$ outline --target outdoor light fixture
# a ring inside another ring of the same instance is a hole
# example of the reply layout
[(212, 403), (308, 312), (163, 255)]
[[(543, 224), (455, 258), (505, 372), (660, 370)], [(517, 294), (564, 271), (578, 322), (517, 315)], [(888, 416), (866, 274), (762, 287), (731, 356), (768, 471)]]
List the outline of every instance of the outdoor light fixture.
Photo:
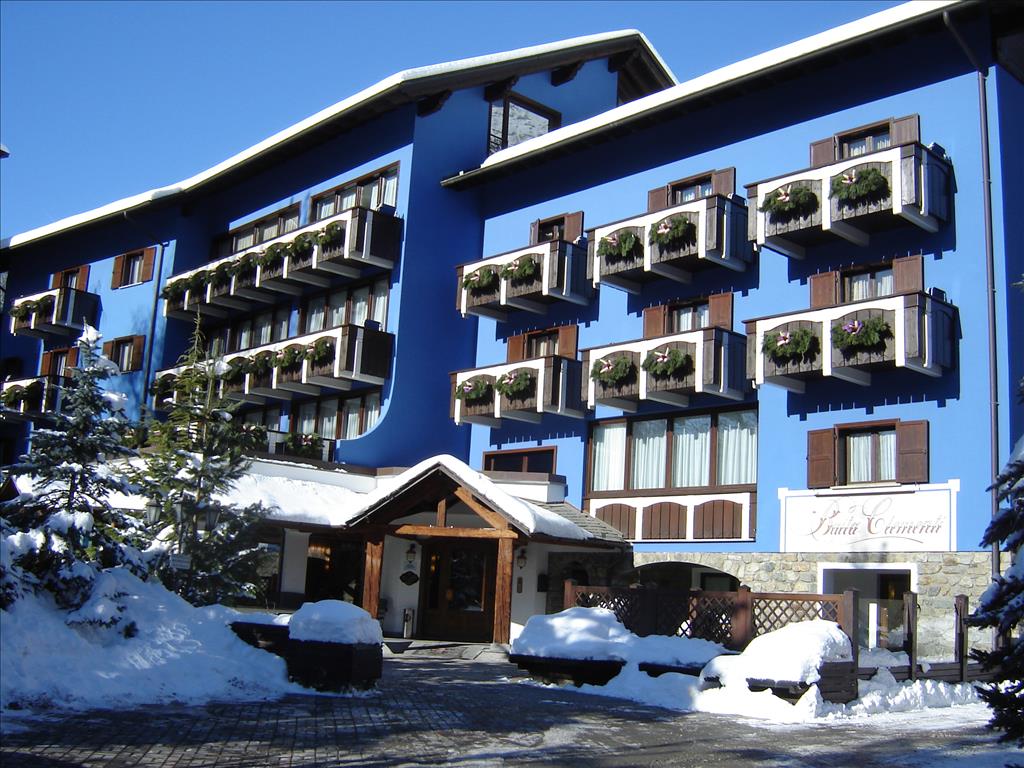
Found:
[(416, 547), (414, 543), (411, 543), (408, 548), (405, 555), (406, 563), (411, 566), (415, 561), (417, 553)]
[(522, 570), (525, 566), (527, 561), (526, 548), (522, 548), (519, 552), (516, 561), (517, 566)]
[(161, 504), (155, 500), (150, 500), (145, 507), (145, 518), (147, 525), (153, 525), (158, 522), (162, 508)]

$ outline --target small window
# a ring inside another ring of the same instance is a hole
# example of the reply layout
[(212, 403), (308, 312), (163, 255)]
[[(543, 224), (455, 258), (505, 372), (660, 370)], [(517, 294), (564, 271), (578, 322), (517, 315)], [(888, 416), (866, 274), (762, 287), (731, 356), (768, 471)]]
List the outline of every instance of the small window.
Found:
[(852, 158), (886, 149), (892, 145), (888, 125), (870, 131), (857, 134), (839, 136), (839, 147), (842, 158)]
[(670, 200), (672, 205), (679, 205), (712, 195), (712, 181), (710, 175), (708, 178), (693, 181), (689, 181), (679, 184), (672, 185), (670, 189)]
[(694, 304), (671, 306), (668, 312), (668, 333), (679, 333), (698, 330), (709, 326), (709, 308), (707, 302)]
[(548, 474), (554, 474), (556, 463), (556, 449), (554, 446), (486, 452), (483, 457), (483, 471), (506, 472), (528, 472)]
[(50, 361), (50, 367), (49, 371), (43, 371), (44, 375), (48, 374), (57, 377), (64, 377), (67, 373), (69, 358), (69, 350), (56, 350), (52, 351)]
[(896, 431), (894, 427), (863, 430), (840, 430), (841, 450), (846, 454), (841, 466), (843, 473), (841, 478), (842, 484), (872, 483), (894, 481), (896, 477)]
[(489, 126), (488, 155), (535, 137), (544, 135), (560, 126), (560, 114), (529, 99), (515, 94), (507, 94), (504, 99), (492, 102), (490, 107)]
[(144, 339), (144, 336), (132, 336), (115, 339), (103, 345), (103, 355), (117, 365), (120, 371), (124, 373), (141, 370)]
[(232, 250), (238, 252), (253, 247), (256, 242), (256, 231), (254, 227), (234, 234)]
[(349, 209), (360, 206), (376, 210), (384, 206), (397, 207), (398, 175), (398, 166), (394, 166), (375, 172), (356, 181), (321, 194), (312, 201), (312, 221), (319, 221), (329, 218)]
[(527, 334), (526, 340), (525, 353), (527, 359), (551, 356), (559, 354), (558, 349), (558, 337), (559, 335), (557, 331), (547, 331)]
[(564, 217), (561, 217), (540, 222), (538, 228), (538, 242), (548, 242), (564, 240), (565, 228), (565, 221)]
[(123, 262), (122, 280), (121, 285), (133, 285), (142, 282), (142, 271), (144, 255), (142, 251), (130, 253), (125, 255)]
[(893, 270), (890, 266), (870, 271), (848, 273), (843, 276), (843, 301), (850, 302), (889, 296), (894, 292), (894, 283)]

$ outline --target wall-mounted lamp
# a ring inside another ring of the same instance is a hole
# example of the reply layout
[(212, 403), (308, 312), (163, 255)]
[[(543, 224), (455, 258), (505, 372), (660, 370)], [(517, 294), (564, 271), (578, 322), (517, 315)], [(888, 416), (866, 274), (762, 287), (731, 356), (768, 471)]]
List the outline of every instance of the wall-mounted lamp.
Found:
[(527, 560), (527, 551), (525, 547), (519, 551), (516, 561), (518, 568), (522, 569), (525, 567)]
[(162, 510), (162, 506), (157, 500), (150, 500), (145, 507), (145, 518), (147, 525), (154, 525), (159, 521)]
[(411, 566), (416, 560), (417, 552), (415, 544), (411, 543), (405, 554), (406, 563)]

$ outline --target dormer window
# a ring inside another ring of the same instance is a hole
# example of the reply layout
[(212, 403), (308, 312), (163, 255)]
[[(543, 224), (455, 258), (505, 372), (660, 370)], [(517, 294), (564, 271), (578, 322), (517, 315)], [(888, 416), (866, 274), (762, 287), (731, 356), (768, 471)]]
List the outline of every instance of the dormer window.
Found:
[(538, 242), (550, 242), (564, 239), (565, 227), (565, 221), (564, 216), (539, 222), (538, 230)]
[(691, 304), (670, 306), (668, 312), (668, 333), (679, 333), (698, 330), (709, 326), (709, 306), (707, 302)]
[(892, 295), (894, 291), (894, 275), (892, 267), (888, 266), (869, 271), (847, 273), (843, 275), (843, 296), (845, 302), (849, 302)]
[(561, 117), (559, 113), (527, 98), (510, 92), (501, 99), (492, 101), (490, 105), (488, 149), (488, 155), (535, 137), (543, 135), (559, 127), (561, 123)]
[(684, 182), (671, 185), (670, 190), (670, 201), (672, 205), (678, 205), (694, 201), (700, 198), (706, 197), (712, 195), (712, 181), (710, 175), (702, 179)]
[(840, 151), (842, 159), (852, 158), (886, 149), (891, 146), (891, 136), (888, 123), (875, 129), (865, 132), (837, 136)]

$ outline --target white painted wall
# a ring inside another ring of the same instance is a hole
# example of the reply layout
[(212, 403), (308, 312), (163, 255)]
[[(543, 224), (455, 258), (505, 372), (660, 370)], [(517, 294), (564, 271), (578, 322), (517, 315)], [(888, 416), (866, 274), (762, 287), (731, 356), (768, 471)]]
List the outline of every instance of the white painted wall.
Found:
[(305, 593), (306, 569), (308, 551), (309, 533), (289, 529), (285, 529), (283, 553), (281, 568), (281, 592)]

